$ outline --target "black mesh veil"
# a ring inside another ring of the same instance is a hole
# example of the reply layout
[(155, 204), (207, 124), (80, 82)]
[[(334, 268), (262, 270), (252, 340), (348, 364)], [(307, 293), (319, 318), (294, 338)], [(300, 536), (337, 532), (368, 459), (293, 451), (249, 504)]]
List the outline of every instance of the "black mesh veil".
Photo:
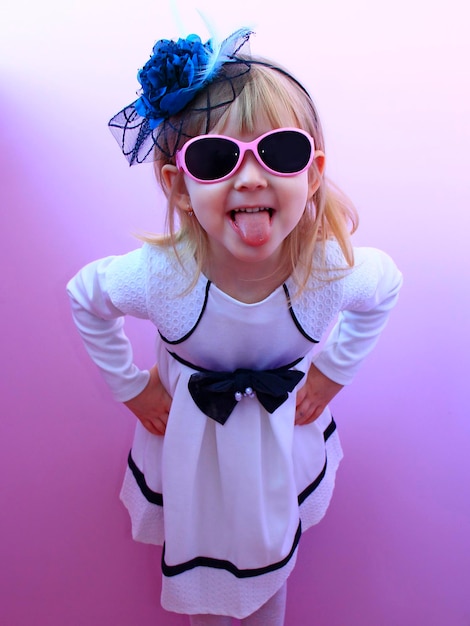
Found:
[(202, 128), (201, 133), (207, 133), (217, 122), (243, 90), (248, 78), (251, 65), (250, 61), (234, 57), (231, 61), (224, 64), (219, 69), (215, 78), (179, 113), (163, 121), (155, 128), (151, 128), (149, 120), (138, 113), (133, 103), (123, 109), (109, 121), (109, 127), (130, 165), (153, 161), (158, 157), (158, 153), (167, 158), (172, 158), (181, 145), (192, 136), (191, 128)]

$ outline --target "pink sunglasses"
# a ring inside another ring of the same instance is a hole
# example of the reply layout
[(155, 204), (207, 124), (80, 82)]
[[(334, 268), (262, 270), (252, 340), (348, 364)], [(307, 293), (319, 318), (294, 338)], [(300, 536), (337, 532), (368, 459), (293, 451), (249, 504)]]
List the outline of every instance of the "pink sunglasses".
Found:
[(247, 151), (251, 151), (261, 166), (270, 173), (279, 176), (294, 176), (303, 172), (309, 168), (314, 158), (314, 142), (312, 137), (303, 130), (296, 128), (281, 128), (267, 132), (251, 142), (245, 142), (221, 135), (202, 135), (189, 140), (176, 154), (176, 166), (194, 180), (203, 183), (220, 182), (232, 176), (240, 166)]

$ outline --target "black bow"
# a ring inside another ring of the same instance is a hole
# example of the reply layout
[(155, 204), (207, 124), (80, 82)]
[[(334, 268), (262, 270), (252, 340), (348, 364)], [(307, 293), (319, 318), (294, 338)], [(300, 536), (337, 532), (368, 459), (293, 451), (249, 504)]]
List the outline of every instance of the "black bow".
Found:
[(191, 375), (188, 384), (189, 391), (194, 401), (201, 411), (222, 425), (225, 423), (236, 405), (244, 396), (252, 397), (256, 395), (260, 403), (269, 413), (273, 413), (288, 397), (288, 392), (292, 391), (305, 374), (300, 371), (292, 370), (287, 366), (282, 368), (260, 371), (245, 369), (238, 369), (233, 372), (202, 371)]

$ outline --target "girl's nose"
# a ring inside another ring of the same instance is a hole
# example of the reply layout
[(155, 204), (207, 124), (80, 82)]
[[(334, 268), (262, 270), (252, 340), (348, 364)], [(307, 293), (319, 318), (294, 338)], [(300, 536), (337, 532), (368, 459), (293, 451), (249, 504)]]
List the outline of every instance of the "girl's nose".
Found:
[(237, 190), (244, 189), (252, 189), (263, 188), (267, 186), (266, 172), (257, 160), (251, 151), (247, 151), (243, 158), (242, 162), (238, 169), (234, 175), (235, 180), (234, 185)]

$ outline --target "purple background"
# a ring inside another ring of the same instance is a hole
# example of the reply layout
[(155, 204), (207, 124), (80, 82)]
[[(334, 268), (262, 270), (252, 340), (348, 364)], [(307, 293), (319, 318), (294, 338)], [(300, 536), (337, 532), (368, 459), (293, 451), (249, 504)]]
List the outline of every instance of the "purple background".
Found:
[[(255, 6), (246, 0), (229, 9), (211, 2), (199, 3), (225, 34), (243, 24), (243, 13), (254, 20), (253, 50), (280, 60), (303, 80), (318, 103), (327, 139), (328, 173), (356, 202), (362, 221), (355, 243), (381, 247), (393, 256), (406, 277), (401, 299), (377, 348), (353, 383), (335, 402), (335, 415), (341, 430), (346, 457), (339, 472), (335, 497), (325, 520), (302, 538), (298, 564), (290, 583), (286, 626), (468, 626), (470, 622), (470, 557), (469, 300), (468, 244), (470, 227), (468, 35), (457, 0), (440, 3), (398, 0), (392, 4), (339, 0), (326, 3), (290, 2), (288, 15), (264, 1)], [(6, 626), (125, 626), (184, 625), (186, 618), (163, 612), (159, 605), (159, 549), (131, 542), (128, 516), (117, 498), (134, 426), (133, 416), (112, 400), (99, 375), (86, 356), (71, 321), (65, 290), (66, 280), (87, 261), (135, 248), (134, 232), (161, 228), (163, 210), (150, 165), (129, 169), (107, 129), (107, 119), (134, 98), (136, 69), (146, 61), (154, 39), (180, 35), (166, 4), (142, 0), (134, 7), (120, 0), (30, 3), (20, 0), (0, 8), (0, 156), (1, 359), (0, 480), (0, 623)], [(127, 329), (135, 343), (136, 360), (145, 367), (152, 363), (153, 329), (131, 319)], [(187, 33), (201, 28), (191, 20), (190, 2), (179, 2)]]

